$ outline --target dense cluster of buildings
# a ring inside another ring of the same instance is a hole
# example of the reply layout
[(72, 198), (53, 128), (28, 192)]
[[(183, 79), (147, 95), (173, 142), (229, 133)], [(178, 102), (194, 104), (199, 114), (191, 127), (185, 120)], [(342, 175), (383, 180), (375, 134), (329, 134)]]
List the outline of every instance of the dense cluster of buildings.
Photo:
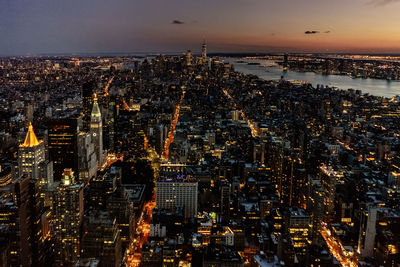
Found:
[(189, 51), (181, 56), (71, 58), (0, 58), (0, 210), (0, 266), (384, 266), (398, 266), (400, 262), (400, 158), (399, 149), (400, 102), (396, 97), (391, 99), (367, 95), (355, 90), (342, 91), (322, 86), (315, 88), (306, 83), (261, 80), (254, 76), (235, 72), (232, 66), (217, 57), (208, 58), (205, 43), (198, 57)]
[(331, 74), (338, 75), (346, 75), (355, 78), (368, 78), (392, 80), (400, 80), (400, 63), (398, 57), (375, 57), (366, 55), (362, 56), (349, 56), (343, 55), (339, 56), (335, 55), (330, 57), (325, 55), (321, 56), (316, 55), (308, 56), (291, 56), (285, 55), (283, 60), (278, 63), (286, 69), (303, 72), (313, 72), (327, 75)]

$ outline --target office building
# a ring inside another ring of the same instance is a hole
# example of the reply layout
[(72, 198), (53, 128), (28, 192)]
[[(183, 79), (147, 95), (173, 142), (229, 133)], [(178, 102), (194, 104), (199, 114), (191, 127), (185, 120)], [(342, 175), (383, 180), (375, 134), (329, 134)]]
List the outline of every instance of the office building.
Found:
[(78, 173), (78, 133), (79, 129), (78, 124), (78, 118), (61, 118), (59, 119), (53, 119), (49, 120), (48, 125), (48, 145), (49, 157), (52, 162), (53, 160), (54, 177), (54, 181), (60, 181), (62, 176), (63, 170), (66, 168), (72, 168), (76, 176)]
[(40, 164), (45, 161), (45, 150), (44, 146), (43, 141), (38, 141), (38, 140), (34, 132), (31, 122), (28, 127), (28, 131), (24, 143), (19, 146), (18, 159), (19, 175), (25, 175), (32, 178), (36, 179), (40, 179)]
[(190, 176), (181, 176), (176, 178), (161, 177), (157, 180), (156, 185), (156, 207), (160, 209), (165, 209), (174, 210), (178, 207), (182, 207), (184, 210), (184, 218), (191, 218), (197, 214), (198, 183), (194, 177)]
[(83, 185), (76, 182), (75, 179), (74, 172), (70, 169), (65, 169), (62, 175), (62, 179), (57, 188), (54, 198), (54, 220), (56, 239), (56, 261), (59, 266), (68, 266), (75, 262), (79, 258), (80, 252), (80, 237), (82, 220), (84, 212)]
[(52, 264), (53, 257), (51, 246), (51, 237), (49, 229), (49, 225), (50, 211), (45, 209), (39, 193), (39, 180), (30, 178), (29, 176), (22, 176), (13, 181), (11, 192), (13, 200), (5, 196), (1, 197), (0, 206), (1, 211), (0, 216), (0, 222), (1, 236), (7, 238), (9, 253), (6, 266), (43, 266), (47, 264)]
[(307, 251), (308, 243), (309, 245), (310, 225), (310, 218), (307, 212), (300, 208), (290, 208), (287, 217), (287, 231), (293, 243), (293, 246), (297, 256), (305, 256)]
[(21, 247), (20, 229), (19, 225), (18, 212), (17, 208), (13, 200), (12, 196), (6, 196), (4, 195), (0, 197), (0, 234), (1, 250), (2, 254), (5, 254), (5, 258), (1, 257), (1, 266), (19, 266), (22, 264)]
[(85, 132), (80, 132), (78, 135), (78, 152), (79, 160), (78, 164), (79, 172), (79, 181), (86, 182), (96, 175), (97, 171), (98, 164), (97, 157), (95, 150), (95, 146), (92, 140), (92, 134)]
[(335, 205), (335, 201), (336, 185), (338, 181), (341, 174), (333, 169), (331, 166), (321, 166), (320, 168), (319, 175), (321, 182), (322, 187), (324, 194), (324, 209), (325, 213), (331, 215), (334, 211)]
[(94, 211), (89, 212), (85, 219), (85, 228), (82, 243), (82, 258), (95, 258), (101, 261), (100, 262), (101, 266), (108, 267), (120, 267), (122, 258), (121, 247), (121, 242), (119, 229), (115, 219), (111, 219), (108, 212), (102, 212), (94, 210)]

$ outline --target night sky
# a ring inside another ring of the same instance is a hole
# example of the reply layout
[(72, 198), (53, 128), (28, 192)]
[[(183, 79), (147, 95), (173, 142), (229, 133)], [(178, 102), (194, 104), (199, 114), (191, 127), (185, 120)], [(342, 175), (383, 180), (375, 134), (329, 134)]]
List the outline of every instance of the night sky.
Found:
[(400, 53), (400, 1), (395, 0), (185, 0), (62, 0), (0, 0), (0, 55), (19, 55), (43, 53), (156, 52), (179, 52), (189, 49), (199, 51), (204, 38), (208, 42), (209, 52), (377, 52)]

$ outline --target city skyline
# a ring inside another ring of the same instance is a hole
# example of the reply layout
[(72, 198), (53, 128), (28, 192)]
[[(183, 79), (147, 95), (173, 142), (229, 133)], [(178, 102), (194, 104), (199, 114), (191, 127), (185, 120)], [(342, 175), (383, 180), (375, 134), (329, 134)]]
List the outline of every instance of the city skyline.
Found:
[[(0, 59), (0, 153), (0, 266), (111, 266), (115, 267), (166, 266), (218, 266), (251, 267), (306, 266), (334, 267), (377, 266), (392, 267), (400, 265), (400, 134), (399, 57), (360, 55), (275, 55), (224, 57), (209, 55), (207, 44), (201, 43), (201, 54), (188, 51), (183, 55), (159, 55), (141, 60), (134, 56), (4, 57)], [(329, 77), (345, 80), (340, 89), (322, 77)], [(300, 79), (289, 79), (288, 72), (307, 75)], [(361, 81), (368, 81), (374, 89), (368, 90)]]
[(396, 19), (396, 11), (400, 5), (400, 1), (387, 0), (325, 1), (308, 0), (296, 1), (270, 1), (252, 0), (216, 1), (164, 1), (158, 0), (134, 2), (123, 0), (114, 1), (112, 5), (109, 1), (68, 1), (58, 2), (43, 0), (33, 2), (23, 0), (0, 3), (0, 33), (3, 37), (0, 43), (1, 55), (27, 55), (59, 53), (122, 53), (147, 52), (181, 52), (187, 49), (196, 49), (198, 43), (205, 39), (208, 44), (210, 52), (337, 52), (360, 53), (400, 53), (400, 22)]
[(0, 0), (0, 176), (0, 266), (21, 267), (208, 267), (358, 267), (400, 267), (400, 21), (396, 19), (400, 0), (186, 0), (114, 0), (59, 1), (55, 0)]

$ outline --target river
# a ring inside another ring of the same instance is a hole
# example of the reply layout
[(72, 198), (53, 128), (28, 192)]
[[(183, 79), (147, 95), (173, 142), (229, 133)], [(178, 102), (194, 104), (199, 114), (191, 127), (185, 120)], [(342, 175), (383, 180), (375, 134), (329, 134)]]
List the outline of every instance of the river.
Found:
[(396, 95), (400, 95), (400, 81), (390, 81), (378, 79), (367, 79), (359, 78), (353, 79), (348, 76), (342, 75), (323, 75), (310, 72), (283, 71), (273, 60), (255, 60), (243, 59), (246, 62), (256, 62), (261, 64), (259, 65), (249, 65), (246, 63), (237, 63), (236, 61), (242, 59), (235, 58), (224, 58), (224, 61), (233, 64), (236, 71), (242, 72), (246, 74), (252, 74), (266, 80), (278, 80), (282, 76), (287, 80), (295, 80), (306, 81), (310, 83), (315, 87), (319, 84), (320, 85), (335, 87), (339, 89), (347, 90), (349, 88), (362, 90), (363, 93), (368, 93), (371, 95), (387, 97), (391, 98)]

